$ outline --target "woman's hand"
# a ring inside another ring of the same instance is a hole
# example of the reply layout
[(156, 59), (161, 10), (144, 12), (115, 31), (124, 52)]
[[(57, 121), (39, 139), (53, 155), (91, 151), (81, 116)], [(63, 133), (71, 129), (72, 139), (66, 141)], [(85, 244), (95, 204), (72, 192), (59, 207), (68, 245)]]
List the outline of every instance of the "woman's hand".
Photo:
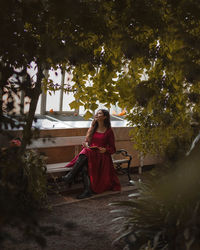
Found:
[(98, 117), (99, 116), (95, 115), (92, 122), (91, 126), (94, 127), (97, 122)]
[(106, 148), (102, 147), (97, 148), (99, 149), (100, 153), (105, 153), (106, 152)]
[(82, 145), (84, 148), (88, 148), (89, 147), (88, 142), (83, 142)]

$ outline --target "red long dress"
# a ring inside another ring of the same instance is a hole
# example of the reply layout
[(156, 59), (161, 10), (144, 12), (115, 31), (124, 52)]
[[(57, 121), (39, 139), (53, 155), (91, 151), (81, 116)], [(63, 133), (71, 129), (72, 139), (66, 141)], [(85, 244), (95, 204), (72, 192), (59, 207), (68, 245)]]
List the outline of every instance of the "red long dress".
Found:
[(107, 148), (105, 153), (100, 153), (98, 149), (83, 148), (81, 152), (68, 164), (67, 163), (66, 167), (71, 167), (74, 165), (80, 154), (84, 154), (87, 156), (88, 160), (88, 172), (90, 179), (91, 185), (91, 189), (96, 193), (101, 193), (107, 190), (119, 191), (121, 188), (119, 180), (115, 172), (111, 156), (111, 154), (115, 153), (116, 150), (115, 145), (115, 140), (113, 132), (111, 128), (104, 133), (95, 132), (93, 136), (91, 141), (90, 146), (95, 146)]

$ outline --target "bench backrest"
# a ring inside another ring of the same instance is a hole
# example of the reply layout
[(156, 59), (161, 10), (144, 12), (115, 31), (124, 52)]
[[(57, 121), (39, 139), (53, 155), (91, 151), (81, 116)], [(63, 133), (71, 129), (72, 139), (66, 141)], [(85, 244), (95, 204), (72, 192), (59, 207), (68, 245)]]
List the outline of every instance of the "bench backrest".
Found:
[(47, 148), (58, 147), (75, 146), (80, 145), (84, 142), (85, 138), (85, 136), (74, 136), (72, 137), (62, 137), (44, 138), (38, 138), (38, 139), (33, 141), (33, 142), (27, 147), (31, 149), (34, 148)]

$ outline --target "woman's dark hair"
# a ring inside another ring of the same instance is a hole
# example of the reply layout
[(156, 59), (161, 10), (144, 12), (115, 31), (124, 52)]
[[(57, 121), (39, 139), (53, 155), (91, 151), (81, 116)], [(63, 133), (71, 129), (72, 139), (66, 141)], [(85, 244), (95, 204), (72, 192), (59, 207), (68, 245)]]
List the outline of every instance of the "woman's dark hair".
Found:
[(107, 129), (111, 127), (110, 116), (109, 111), (104, 109), (100, 109), (106, 117), (104, 121), (104, 125)]
[[(93, 135), (97, 129), (98, 127), (98, 122), (95, 120), (93, 120), (93, 121), (90, 128), (88, 130), (86, 136), (86, 141), (89, 142), (91, 141)], [(100, 109), (97, 111), (102, 111), (104, 115), (105, 116), (106, 116), (105, 120), (104, 121), (104, 125), (107, 129), (111, 128), (110, 116), (109, 111), (108, 111), (104, 109)]]

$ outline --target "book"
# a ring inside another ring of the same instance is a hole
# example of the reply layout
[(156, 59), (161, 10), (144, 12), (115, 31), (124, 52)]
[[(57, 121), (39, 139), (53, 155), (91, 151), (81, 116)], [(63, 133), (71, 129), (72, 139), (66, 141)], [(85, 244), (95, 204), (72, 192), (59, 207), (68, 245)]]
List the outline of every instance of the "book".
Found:
[(96, 146), (91, 146), (88, 148), (93, 149), (98, 149), (98, 147)]

